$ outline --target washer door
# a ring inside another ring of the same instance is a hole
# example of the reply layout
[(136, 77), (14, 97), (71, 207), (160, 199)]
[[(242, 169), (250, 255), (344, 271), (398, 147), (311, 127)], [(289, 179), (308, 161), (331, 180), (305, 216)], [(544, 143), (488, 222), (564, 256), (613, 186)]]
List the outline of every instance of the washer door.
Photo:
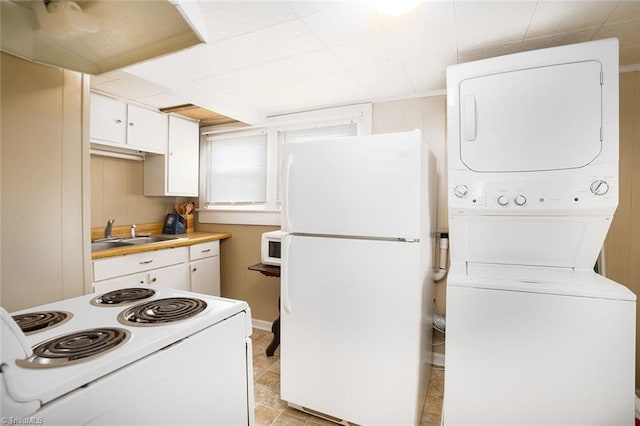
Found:
[(587, 61), (524, 69), (467, 79), (460, 82), (460, 154), (462, 162), (471, 170), (481, 172), (511, 172), (557, 170), (583, 167), (599, 156), (602, 146), (602, 98), (601, 83), (602, 67), (600, 61)]

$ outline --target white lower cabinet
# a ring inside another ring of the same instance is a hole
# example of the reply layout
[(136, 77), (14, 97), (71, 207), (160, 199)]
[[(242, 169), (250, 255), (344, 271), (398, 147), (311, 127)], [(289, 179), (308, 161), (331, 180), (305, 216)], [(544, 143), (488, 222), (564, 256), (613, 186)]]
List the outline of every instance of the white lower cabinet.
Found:
[(196, 292), (220, 297), (220, 262), (219, 241), (210, 241), (189, 246), (157, 250), (93, 260), (93, 290), (97, 293), (103, 293), (117, 289), (152, 285), (162, 287)]
[(220, 296), (220, 268), (219, 241), (213, 241), (211, 242), (201, 243), (190, 246), (190, 275), (191, 291), (216, 296)]
[(158, 269), (150, 271), (148, 275), (149, 279), (149, 284), (152, 285), (166, 288), (170, 288), (188, 291), (190, 290), (187, 264), (181, 264)]
[(149, 285), (186, 290), (190, 290), (189, 274), (188, 270), (189, 252), (188, 246), (137, 253), (95, 260), (93, 262), (93, 286), (94, 292), (101, 293), (120, 288)]

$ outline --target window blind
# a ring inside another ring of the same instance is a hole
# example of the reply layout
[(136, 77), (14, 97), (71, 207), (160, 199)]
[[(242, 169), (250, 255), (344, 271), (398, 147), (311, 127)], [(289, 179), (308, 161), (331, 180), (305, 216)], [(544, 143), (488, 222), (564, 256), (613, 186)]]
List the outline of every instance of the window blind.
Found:
[(255, 134), (208, 138), (207, 145), (207, 156), (209, 163), (206, 184), (206, 205), (243, 204), (258, 204), (266, 202), (267, 148), (267, 135), (265, 131)]

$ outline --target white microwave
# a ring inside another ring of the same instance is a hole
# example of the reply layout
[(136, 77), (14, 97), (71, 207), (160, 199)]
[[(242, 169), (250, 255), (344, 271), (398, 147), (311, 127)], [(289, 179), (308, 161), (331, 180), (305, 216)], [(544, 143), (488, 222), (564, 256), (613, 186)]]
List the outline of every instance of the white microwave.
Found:
[(280, 266), (281, 264), (281, 244), (282, 238), (285, 232), (279, 230), (264, 233), (262, 234), (261, 249), (261, 262), (264, 264)]

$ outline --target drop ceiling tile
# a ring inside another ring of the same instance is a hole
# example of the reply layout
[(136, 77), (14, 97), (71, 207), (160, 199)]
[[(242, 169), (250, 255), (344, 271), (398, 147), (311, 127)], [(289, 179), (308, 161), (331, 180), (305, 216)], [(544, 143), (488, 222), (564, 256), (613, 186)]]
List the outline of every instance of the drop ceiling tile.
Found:
[(592, 39), (598, 30), (598, 27), (593, 27), (587, 29), (552, 35), (535, 38), (527, 38), (522, 44), (522, 51), (532, 50), (565, 45), (584, 42), (592, 40)]
[(615, 10), (607, 20), (606, 24), (625, 22), (637, 20), (640, 20), (640, 1), (635, 0), (633, 1), (622, 1), (618, 2), (617, 8)]
[(274, 60), (274, 56), (269, 49), (262, 49), (253, 39), (252, 34), (247, 34), (207, 45), (204, 51), (210, 64), (208, 68), (201, 70), (198, 75), (193, 75), (193, 80), (197, 80), (202, 78), (219, 75), (240, 69), (253, 66)]
[[(232, 94), (231, 98), (237, 103), (250, 102), (260, 106), (261, 110), (269, 115), (275, 115), (309, 109), (315, 109), (323, 107), (340, 105), (368, 99), (368, 95), (356, 77), (351, 72), (340, 72), (292, 82), (277, 86), (264, 86), (261, 90)], [(298, 96), (303, 92), (305, 96)]]
[(351, 70), (357, 78), (360, 83), (364, 86), (371, 95), (373, 99), (382, 99), (401, 96), (411, 96), (415, 92), (405, 71), (399, 61), (395, 59), (390, 59), (375, 67), (363, 67)]
[(455, 5), (456, 21), (457, 19), (458, 51), (467, 51), (489, 46), (495, 46), (522, 41), (525, 37), (528, 26), (536, 6), (536, 1), (517, 1), (512, 2), (502, 1), (456, 1)]
[[(296, 19), (261, 30), (251, 33), (246, 36), (256, 48), (256, 55), (260, 52), (266, 52), (274, 59), (279, 59), (324, 49), (325, 47), (321, 41), (300, 19)], [(243, 49), (243, 54), (250, 53)]]
[(168, 92), (155, 95), (141, 97), (134, 100), (140, 103), (147, 105), (152, 106), (159, 109), (173, 106), (182, 105), (192, 103), (188, 96), (183, 95), (179, 95)]
[(287, 3), (274, 1), (199, 1), (201, 13), (206, 23), (209, 36), (209, 43), (230, 38), (256, 31), (294, 19), (298, 17)]
[(322, 50), (267, 63), (245, 68), (224, 74), (198, 80), (195, 82), (205, 88), (227, 94), (249, 90), (256, 90), (265, 85), (279, 85), (288, 82), (298, 81), (326, 74), (344, 71), (345, 67), (336, 56), (327, 50)]
[(424, 2), (411, 14), (401, 17), (382, 17), (382, 23), (394, 49), (402, 62), (419, 60), (426, 56), (439, 55), (445, 52), (455, 52), (457, 48), (454, 7), (452, 2)]
[(369, 37), (384, 30), (377, 14), (371, 7), (368, 2), (327, 2), (320, 11), (302, 18), (303, 22), (309, 27), (312, 32), (316, 34), (325, 45), (329, 48), (356, 42)]
[(113, 71), (96, 75), (91, 75), (90, 78), (91, 86), (92, 86), (114, 80), (129, 76), (124, 71), (120, 70), (115, 70)]
[(595, 27), (599, 27), (605, 23), (606, 18), (610, 16), (615, 10), (617, 5), (617, 1), (540, 1), (537, 6), (526, 37), (529, 38), (535, 38), (580, 30)]
[(416, 94), (432, 92), (438, 90), (442, 90), (446, 88), (446, 68), (457, 63), (457, 56), (455, 52), (440, 52), (440, 53), (426, 55), (413, 61), (403, 62), (403, 66), (410, 80)]
[[(327, 10), (328, 8), (332, 8), (336, 6), (335, 2), (319, 1), (289, 1), (287, 3), (297, 16), (302, 18), (308, 16)], [(347, 3), (346, 1), (341, 3)]]
[(373, 69), (390, 61), (396, 60), (396, 53), (386, 35), (380, 33), (368, 38), (362, 39), (358, 41), (343, 45), (330, 49), (348, 69)]
[(209, 53), (215, 45), (208, 45), (202, 44), (192, 48), (164, 56), (131, 66), (123, 68), (126, 72), (143, 72), (152, 73), (160, 69), (163, 74), (173, 75), (178, 78), (193, 80), (219, 72), (219, 58)]
[(512, 43), (508, 43), (475, 49), (472, 49), (459, 52), (458, 57), (458, 62), (463, 63), (500, 56), (516, 53), (520, 51), (521, 45), (523, 43), (517, 42)]
[(109, 80), (101, 83), (91, 84), (92, 89), (108, 93), (125, 99), (134, 100), (144, 97), (161, 94), (167, 91), (167, 88), (142, 78), (139, 78), (125, 73), (125, 75), (113, 80)]

